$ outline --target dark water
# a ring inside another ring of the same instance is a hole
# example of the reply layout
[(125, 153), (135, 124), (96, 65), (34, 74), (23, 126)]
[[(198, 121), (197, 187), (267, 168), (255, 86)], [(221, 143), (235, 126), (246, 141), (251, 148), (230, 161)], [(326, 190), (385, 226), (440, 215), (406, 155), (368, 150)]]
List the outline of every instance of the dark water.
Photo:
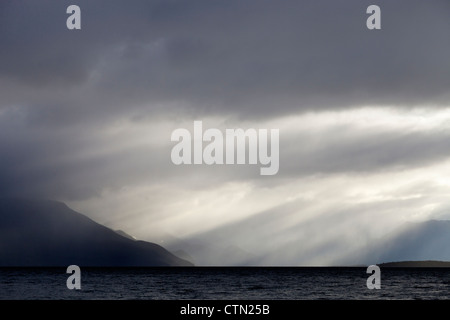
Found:
[(117, 300), (122, 299), (133, 300), (142, 299), (165, 300), (191, 300), (195, 299), (210, 300), (297, 300), (338, 299), (354, 300), (393, 299), (397, 300), (414, 299), (450, 299), (450, 269), (438, 268), (394, 268), (381, 270), (381, 290), (369, 290), (366, 285), (368, 275), (365, 268), (264, 268), (257, 267), (243, 268), (221, 268), (195, 267), (193, 268), (81, 268), (81, 290), (69, 290), (66, 285), (66, 281), (69, 276), (64, 268), (0, 268), (0, 299), (21, 300), (29, 299), (38, 300), (71, 299)]

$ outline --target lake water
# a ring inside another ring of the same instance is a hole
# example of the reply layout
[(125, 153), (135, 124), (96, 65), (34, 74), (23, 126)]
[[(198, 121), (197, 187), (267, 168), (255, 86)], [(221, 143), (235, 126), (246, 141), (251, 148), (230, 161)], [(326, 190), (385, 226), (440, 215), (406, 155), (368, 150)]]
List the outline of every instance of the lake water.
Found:
[(343, 268), (267, 267), (242, 267), (142, 268), (81, 268), (81, 290), (69, 290), (66, 285), (66, 281), (69, 276), (64, 268), (0, 268), (0, 300), (130, 300), (316, 300), (320, 299), (333, 300), (365, 300), (392, 299), (396, 300), (415, 299), (427, 300), (450, 299), (450, 269), (440, 268), (385, 268), (381, 270), (381, 290), (369, 290), (365, 284), (369, 275), (363, 267)]

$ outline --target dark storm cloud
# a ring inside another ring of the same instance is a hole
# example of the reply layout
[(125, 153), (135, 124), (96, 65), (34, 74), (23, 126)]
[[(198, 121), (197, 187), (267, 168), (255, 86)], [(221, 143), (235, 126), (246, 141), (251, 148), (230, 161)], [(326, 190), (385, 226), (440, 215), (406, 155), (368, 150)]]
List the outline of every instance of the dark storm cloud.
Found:
[(155, 111), (149, 105), (182, 101), (183, 108), (190, 108), (199, 113), (236, 113), (245, 117), (275, 116), (307, 109), (348, 107), (364, 104), (390, 104), (408, 106), (420, 104), (446, 104), (449, 98), (450, 76), (450, 42), (448, 38), (450, 6), (448, 1), (377, 1), (382, 10), (382, 30), (370, 31), (365, 26), (369, 1), (131, 1), (77, 1), (82, 9), (82, 31), (65, 30), (65, 8), (71, 3), (63, 1), (11, 1), (3, 5), (0, 38), (2, 46), (0, 76), (19, 83), (21, 91), (32, 86), (38, 96), (42, 95), (51, 100), (54, 90), (69, 90), (76, 86), (77, 94), (89, 93), (76, 107), (82, 110), (88, 105), (115, 111), (146, 105), (149, 112)]
[(171, 164), (168, 160), (165, 149), (148, 143), (134, 143), (130, 137), (127, 127), (118, 133), (109, 135), (103, 132), (109, 128), (104, 125), (97, 128), (88, 127), (81, 131), (79, 126), (69, 127), (54, 125), (49, 128), (48, 123), (36, 123), (26, 111), (17, 108), (12, 110), (8, 110), (0, 115), (0, 126), (1, 130), (0, 141), (1, 150), (0, 165), (0, 195), (15, 195), (44, 197), (58, 199), (84, 199), (100, 195), (104, 188), (119, 189), (125, 185), (137, 185), (161, 179), (161, 175), (167, 174), (170, 170)]

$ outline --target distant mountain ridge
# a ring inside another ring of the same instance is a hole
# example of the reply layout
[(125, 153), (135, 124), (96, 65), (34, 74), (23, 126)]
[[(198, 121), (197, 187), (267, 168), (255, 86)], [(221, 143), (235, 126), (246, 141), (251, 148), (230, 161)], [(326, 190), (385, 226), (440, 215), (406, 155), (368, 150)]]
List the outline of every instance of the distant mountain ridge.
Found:
[(67, 266), (73, 264), (81, 266), (191, 266), (191, 263), (176, 256), (159, 245), (153, 243), (131, 239), (95, 222), (87, 217), (72, 210), (63, 203), (49, 200), (35, 200), (13, 199), (0, 199), (0, 266)]
[(122, 236), (132, 240), (137, 240), (134, 236), (130, 235), (124, 231), (122, 230), (114, 230), (116, 233)]

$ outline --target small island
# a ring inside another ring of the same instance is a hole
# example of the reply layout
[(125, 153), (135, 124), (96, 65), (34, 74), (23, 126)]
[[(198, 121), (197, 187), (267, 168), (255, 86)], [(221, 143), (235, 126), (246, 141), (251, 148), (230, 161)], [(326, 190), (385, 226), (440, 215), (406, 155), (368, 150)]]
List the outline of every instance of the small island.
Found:
[(394, 267), (403, 268), (450, 268), (450, 261), (443, 261), (427, 260), (425, 261), (404, 261), (392, 262), (382, 263), (378, 265), (381, 267), (389, 267), (396, 268)]

